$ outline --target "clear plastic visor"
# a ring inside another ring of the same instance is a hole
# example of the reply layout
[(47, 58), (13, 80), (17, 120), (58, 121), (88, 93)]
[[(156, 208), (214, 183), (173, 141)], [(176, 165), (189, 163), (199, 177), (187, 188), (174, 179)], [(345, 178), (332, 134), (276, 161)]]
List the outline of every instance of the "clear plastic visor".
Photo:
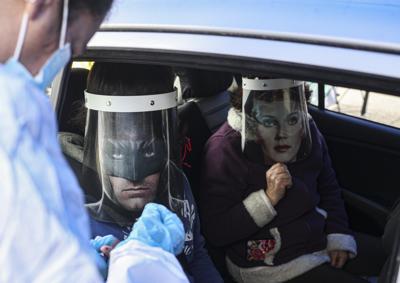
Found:
[[(155, 111), (133, 112), (123, 112), (101, 111), (89, 109), (85, 138), (84, 165), (88, 168), (96, 171), (102, 186), (96, 189), (101, 190), (102, 198), (98, 204), (99, 210), (104, 209), (110, 210), (110, 207), (120, 207), (115, 211), (140, 212), (148, 202), (162, 203), (174, 210), (178, 209), (183, 199), (183, 184), (181, 171), (179, 167), (178, 144), (176, 140), (176, 107)], [(99, 212), (100, 216), (104, 215)]]

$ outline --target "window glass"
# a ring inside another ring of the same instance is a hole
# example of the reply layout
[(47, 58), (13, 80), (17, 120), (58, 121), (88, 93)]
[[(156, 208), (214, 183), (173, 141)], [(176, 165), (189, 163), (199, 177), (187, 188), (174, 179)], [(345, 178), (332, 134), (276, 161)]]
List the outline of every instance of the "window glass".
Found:
[[(325, 85), (325, 109), (361, 118), (395, 127), (400, 128), (400, 97), (379, 93), (362, 90), (339, 87), (329, 85)], [(309, 103), (318, 107), (318, 84), (314, 83), (308, 83), (308, 87), (311, 93), (310, 94)]]

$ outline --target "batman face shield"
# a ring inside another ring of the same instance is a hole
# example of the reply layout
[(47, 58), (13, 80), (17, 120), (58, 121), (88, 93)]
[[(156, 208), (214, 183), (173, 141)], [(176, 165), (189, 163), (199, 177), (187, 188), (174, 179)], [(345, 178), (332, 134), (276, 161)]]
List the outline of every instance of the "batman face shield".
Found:
[(103, 113), (100, 115), (99, 132), (99, 157), (100, 165), (106, 175), (116, 177), (123, 178), (135, 182), (140, 182), (148, 176), (160, 172), (165, 165), (168, 157), (167, 150), (167, 146), (163, 139), (161, 129), (153, 126), (161, 123), (161, 116), (156, 113), (149, 112), (147, 113)]
[[(140, 96), (109, 96), (86, 93), (86, 106), (88, 110), (88, 122), (86, 130), (84, 162), (87, 167), (94, 168), (100, 177), (103, 197), (127, 211), (139, 211), (149, 202), (178, 203), (183, 197), (183, 189), (180, 182), (170, 179), (175, 177), (171, 172), (171, 167), (177, 168), (179, 157), (177, 148), (178, 144), (175, 139), (176, 92), (171, 93)], [(159, 200), (163, 197), (164, 201)]]

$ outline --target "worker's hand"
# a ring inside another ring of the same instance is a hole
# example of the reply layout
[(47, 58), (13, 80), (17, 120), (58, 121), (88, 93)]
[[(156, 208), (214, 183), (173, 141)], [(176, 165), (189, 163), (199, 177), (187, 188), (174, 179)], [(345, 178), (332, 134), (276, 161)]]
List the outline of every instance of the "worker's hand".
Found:
[(181, 253), (184, 245), (185, 233), (183, 223), (176, 214), (172, 212), (162, 205), (153, 203), (149, 203), (145, 207), (142, 214), (134, 225), (130, 234), (127, 239), (120, 243), (118, 247), (123, 245), (126, 242), (130, 240), (137, 240), (150, 246), (159, 247), (166, 251), (177, 255)]
[(275, 163), (266, 173), (266, 179), (267, 183), (266, 194), (274, 207), (284, 196), (287, 188), (290, 188), (292, 185), (292, 178), (288, 170), (286, 165), (282, 163)]
[(349, 255), (347, 251), (339, 250), (333, 250), (328, 252), (331, 260), (331, 266), (337, 268), (342, 268), (348, 259), (349, 257)]

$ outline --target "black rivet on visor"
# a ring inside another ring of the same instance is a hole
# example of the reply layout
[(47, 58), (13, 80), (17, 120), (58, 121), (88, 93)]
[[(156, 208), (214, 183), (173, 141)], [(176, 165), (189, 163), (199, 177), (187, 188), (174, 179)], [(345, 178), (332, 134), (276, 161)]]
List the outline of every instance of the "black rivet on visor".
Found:
[(152, 106), (155, 104), (154, 100), (151, 100), (150, 103), (151, 107)]
[(113, 105), (111, 104), (113, 103), (109, 100), (110, 101), (107, 101), (106, 105), (109, 106)]

